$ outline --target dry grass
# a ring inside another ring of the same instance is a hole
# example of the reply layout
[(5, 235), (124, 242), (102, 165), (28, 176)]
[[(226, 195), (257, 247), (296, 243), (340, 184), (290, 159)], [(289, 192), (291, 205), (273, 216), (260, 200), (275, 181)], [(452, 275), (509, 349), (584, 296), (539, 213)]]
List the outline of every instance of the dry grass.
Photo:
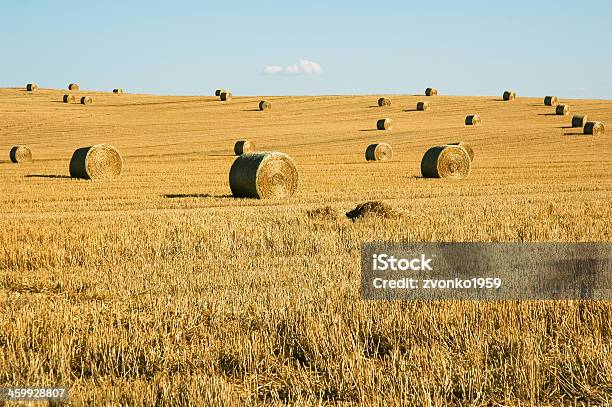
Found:
[[(612, 145), (606, 137), (578, 137), (579, 129), (567, 129), (566, 118), (550, 115), (541, 98), (519, 98), (513, 103), (500, 103), (500, 97), (436, 97), (436, 109), (427, 115), (402, 111), (402, 106), (414, 106), (420, 97), (398, 95), (385, 111), (397, 124), (397, 130), (384, 135), (394, 149), (394, 161), (379, 166), (363, 161), (363, 149), (376, 133), (368, 131), (379, 115), (371, 96), (283, 97), (275, 99), (274, 121), (251, 111), (261, 97), (235, 97), (231, 104), (221, 104), (216, 97), (167, 97), (92, 93), (97, 103), (86, 110), (57, 103), (65, 92), (48, 90), (0, 89), (0, 151), (25, 143), (36, 150), (36, 162), (23, 166), (0, 163), (0, 385), (64, 384), (71, 387), (73, 405), (119, 405), (236, 405), (273, 403), (385, 405), (484, 405), (609, 404), (612, 391), (612, 305), (608, 302), (364, 302), (359, 299), (359, 254), (362, 241), (611, 241)], [(268, 148), (290, 154), (300, 169), (300, 187), (292, 198), (275, 202), (231, 198), (227, 174), (234, 159), (232, 147), (238, 134), (245, 134)], [(420, 178), (420, 160), (427, 148), (457, 139), (476, 145), (478, 155), (468, 179), (451, 182)], [(121, 180), (98, 183), (65, 178), (74, 148), (102, 141), (117, 146), (126, 161)], [(403, 211), (403, 217), (364, 218), (354, 223), (342, 215), (360, 203), (377, 199)], [(612, 121), (612, 101), (570, 100), (573, 109), (605, 123)], [(476, 129), (462, 125), (467, 113), (476, 111), (486, 118), (486, 125)], [(327, 207), (331, 209), (310, 217), (307, 211)]]
[(309, 219), (320, 220), (324, 221), (337, 220), (338, 216), (338, 211), (329, 205), (311, 210), (307, 210), (306, 213)]

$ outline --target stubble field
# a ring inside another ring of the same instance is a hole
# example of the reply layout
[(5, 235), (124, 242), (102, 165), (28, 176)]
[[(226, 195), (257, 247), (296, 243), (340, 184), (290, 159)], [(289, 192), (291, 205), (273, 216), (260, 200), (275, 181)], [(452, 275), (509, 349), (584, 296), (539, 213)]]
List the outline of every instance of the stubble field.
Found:
[[(570, 116), (558, 116), (537, 97), (505, 102), (499, 97), (473, 97), (390, 95), (391, 107), (377, 107), (378, 96), (264, 97), (273, 103), (270, 111), (256, 110), (260, 97), (238, 97), (225, 104), (214, 97), (177, 97), (81, 92), (95, 97), (93, 106), (61, 103), (65, 91), (41, 89), (33, 94), (16, 88), (0, 90), (0, 193), (0, 386), (68, 385), (72, 404), (221, 405), (272, 403), (390, 405), (430, 405), (609, 404), (612, 399), (612, 304), (608, 302), (370, 302), (359, 299), (359, 244), (366, 241), (475, 241), (612, 242), (612, 145), (609, 132), (596, 138), (569, 127), (571, 113), (584, 113), (607, 124), (612, 122), (612, 101), (570, 100)], [(235, 139), (253, 140), (260, 151), (283, 151), (295, 159), (301, 177), (297, 194), (280, 201), (233, 199), (227, 181)], [(477, 152), (469, 179), (457, 181), (420, 178), (420, 158), (429, 147), (456, 141), (469, 141)], [(75, 148), (100, 143), (113, 144), (124, 157), (124, 172), (118, 181), (84, 181), (69, 178), (68, 163)], [(397, 210), (397, 216), (349, 221), (343, 213), (370, 199), (383, 201)], [(394, 159), (387, 163), (366, 163), (365, 146), (379, 140), (393, 145)], [(28, 144), (34, 153), (34, 163), (10, 164), (8, 151), (15, 144)], [(392, 131), (375, 131), (376, 119), (391, 117), (395, 125)], [(481, 115), (483, 126), (464, 126), (466, 114)], [(419, 100), (431, 101), (431, 112), (414, 111)]]

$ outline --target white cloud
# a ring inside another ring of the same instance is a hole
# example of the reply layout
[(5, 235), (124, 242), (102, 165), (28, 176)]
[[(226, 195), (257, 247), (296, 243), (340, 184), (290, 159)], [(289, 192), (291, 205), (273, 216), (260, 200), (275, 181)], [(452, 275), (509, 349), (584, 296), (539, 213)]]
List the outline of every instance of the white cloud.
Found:
[(300, 67), (296, 64), (292, 64), (294, 65), (289, 65), (285, 68), (285, 72), (287, 73), (294, 74), (300, 73)]
[(269, 65), (264, 68), (264, 73), (269, 74), (277, 74), (281, 73), (294, 74), (301, 74), (318, 75), (323, 73), (323, 70), (320, 64), (316, 62), (304, 59), (302, 59), (296, 64), (288, 65), (284, 67), (277, 65)]
[(283, 71), (283, 67), (275, 65), (269, 65), (271, 66), (266, 66), (264, 70), (264, 73), (269, 74), (275, 74), (279, 73)]
[(302, 59), (299, 64), (302, 71), (303, 72), (307, 74), (322, 74), (322, 69), (319, 63), (303, 59)]

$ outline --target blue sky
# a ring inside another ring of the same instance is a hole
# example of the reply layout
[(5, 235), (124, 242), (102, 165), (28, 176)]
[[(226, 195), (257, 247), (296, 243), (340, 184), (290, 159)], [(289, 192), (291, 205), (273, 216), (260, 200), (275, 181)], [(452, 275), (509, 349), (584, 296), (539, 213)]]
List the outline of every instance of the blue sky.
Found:
[(593, 98), (612, 99), (612, 3), (604, 1), (415, 1), (307, 1), (129, 1), (23, 1), (0, 4), (0, 86), (22, 86), (33, 81), (44, 87), (65, 88), (69, 82), (79, 82), (84, 89), (109, 90), (119, 86), (129, 92), (181, 95), (211, 94), (216, 87), (225, 87), (237, 95), (265, 95), (422, 93), (427, 86), (436, 86), (441, 93), (461, 95), (497, 95), (510, 88), (525, 96), (552, 94), (568, 98)]

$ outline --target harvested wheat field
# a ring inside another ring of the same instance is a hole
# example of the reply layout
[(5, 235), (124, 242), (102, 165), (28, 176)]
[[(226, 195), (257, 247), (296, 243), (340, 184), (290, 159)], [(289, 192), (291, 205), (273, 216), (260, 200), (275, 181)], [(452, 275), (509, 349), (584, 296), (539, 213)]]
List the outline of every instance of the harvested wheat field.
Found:
[[(88, 92), (96, 102), (88, 106), (61, 103), (64, 91), (43, 89), (31, 93), (22, 88), (0, 89), (0, 226), (0, 385), (68, 385), (72, 404), (158, 405), (327, 404), (386, 405), (494, 405), (609, 404), (612, 399), (612, 303), (568, 300), (564, 302), (389, 302), (360, 300), (360, 244), (369, 241), (475, 241), (612, 242), (612, 134), (586, 135), (536, 97), (519, 97), (509, 104), (500, 95), (488, 97), (436, 96), (434, 109), (426, 115), (413, 110), (420, 97), (395, 95), (384, 113), (395, 124), (392, 132), (377, 132), (374, 125), (381, 115), (372, 96), (264, 97), (275, 106), (269, 116), (253, 108), (263, 97), (233, 97), (231, 103), (220, 103), (216, 96), (172, 97)], [(233, 198), (228, 179), (237, 138), (256, 140), (258, 151), (282, 152), (294, 159), (300, 182), (292, 197), (274, 200)], [(467, 179), (422, 179), (420, 162), (427, 149), (453, 141), (468, 141), (477, 155)], [(69, 163), (76, 148), (109, 144), (122, 153), (123, 169), (117, 180), (70, 179)], [(566, 100), (573, 112), (605, 124), (612, 123), (612, 101)], [(378, 166), (362, 158), (367, 145), (383, 141), (393, 147), (393, 160)], [(398, 215), (347, 218), (345, 214), (370, 200)], [(28, 165), (10, 164), (9, 151), (13, 145), (29, 145), (37, 159)], [(487, 125), (465, 127), (465, 116), (477, 111)]]

